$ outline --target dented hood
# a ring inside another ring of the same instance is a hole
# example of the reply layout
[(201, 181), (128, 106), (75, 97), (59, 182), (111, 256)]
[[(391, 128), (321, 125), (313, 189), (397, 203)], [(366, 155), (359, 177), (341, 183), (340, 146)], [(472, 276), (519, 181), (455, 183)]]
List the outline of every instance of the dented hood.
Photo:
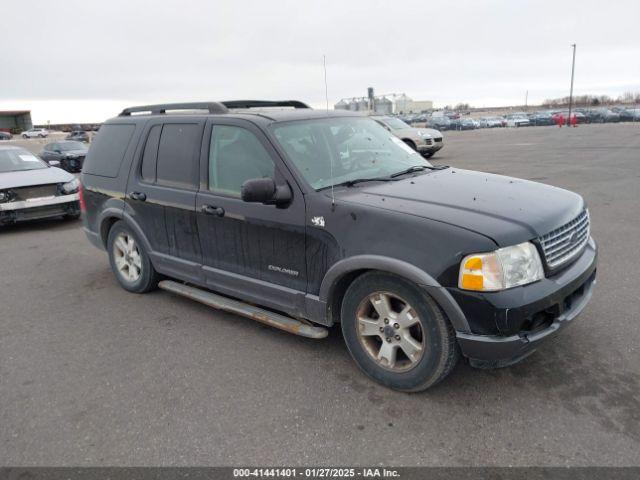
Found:
[(443, 170), (427, 172), (412, 176), (407, 176), (398, 181), (362, 183), (335, 193), (342, 200), (426, 218), (458, 226), (484, 235), (492, 239), (500, 246), (507, 246), (530, 240), (545, 234), (576, 217), (584, 207), (582, 196), (566, 190), (534, 182), (503, 176), (453, 168)]
[(53, 167), (49, 167), (40, 169), (0, 173), (0, 189), (14, 188), (28, 186), (40, 185), (56, 183), (65, 183), (74, 179), (73, 175), (61, 169)]

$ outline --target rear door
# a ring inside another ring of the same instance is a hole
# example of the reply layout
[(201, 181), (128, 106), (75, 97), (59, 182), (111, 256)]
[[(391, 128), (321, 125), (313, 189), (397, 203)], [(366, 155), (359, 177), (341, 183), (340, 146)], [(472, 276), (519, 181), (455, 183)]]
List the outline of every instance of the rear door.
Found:
[[(305, 243), (305, 205), (302, 193), (273, 147), (260, 129), (251, 123), (240, 119), (220, 118), (210, 121), (206, 126), (201, 159), (201, 187), (196, 199), (197, 222), (203, 254), (203, 267), (205, 282), (213, 289), (267, 306), (290, 312), (303, 312), (306, 286)], [(240, 187), (245, 180), (267, 176), (274, 178), (277, 185), (288, 184), (293, 192), (293, 200), (286, 207), (244, 202), (240, 197)]]
[(127, 188), (127, 202), (133, 211), (134, 220), (143, 230), (153, 250), (150, 254), (158, 271), (177, 277), (196, 281), (201, 278), (201, 255), (195, 215), (195, 198), (198, 182), (198, 159), (202, 137), (203, 121), (184, 119), (167, 120), (157, 119), (149, 122), (145, 130), (146, 140), (136, 167), (132, 173)]

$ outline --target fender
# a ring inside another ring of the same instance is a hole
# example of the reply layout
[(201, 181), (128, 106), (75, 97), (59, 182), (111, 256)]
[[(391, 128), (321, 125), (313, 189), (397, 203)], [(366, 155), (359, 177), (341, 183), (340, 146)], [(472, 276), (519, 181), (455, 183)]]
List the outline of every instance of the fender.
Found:
[(98, 222), (100, 235), (102, 232), (102, 227), (108, 218), (117, 218), (126, 222), (129, 227), (133, 230), (147, 252), (153, 252), (150, 246), (150, 244), (144, 232), (130, 214), (125, 211), (125, 204), (120, 200), (117, 201), (122, 204), (122, 206), (115, 204), (108, 207), (101, 212)]
[(334, 288), (340, 278), (351, 272), (359, 270), (377, 270), (395, 274), (413, 282), (427, 291), (445, 312), (456, 331), (470, 333), (470, 327), (464, 314), (448, 291), (426, 272), (415, 266), (402, 260), (376, 255), (358, 255), (338, 261), (326, 272), (320, 287), (318, 300), (329, 307)]

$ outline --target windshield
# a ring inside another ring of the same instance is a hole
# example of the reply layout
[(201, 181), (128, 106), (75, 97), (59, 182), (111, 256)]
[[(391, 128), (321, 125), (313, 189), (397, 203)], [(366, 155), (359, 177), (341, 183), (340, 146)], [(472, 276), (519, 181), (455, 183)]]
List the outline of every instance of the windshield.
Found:
[(386, 177), (414, 166), (431, 166), (424, 158), (373, 120), (366, 118), (324, 118), (320, 119), (277, 124), (273, 129), (275, 137), (293, 163), (313, 189), (320, 189), (333, 185), (360, 179)]
[(81, 142), (69, 141), (70, 142), (65, 142), (59, 144), (61, 151), (87, 150), (87, 147), (82, 143)]
[(397, 118), (386, 117), (384, 118), (380, 118), (380, 122), (381, 121), (392, 129), (396, 130), (412, 128), (410, 126), (401, 120)]
[(0, 173), (40, 169), (47, 168), (47, 165), (38, 158), (26, 150), (18, 149), (9, 149), (7, 150), (0, 150)]

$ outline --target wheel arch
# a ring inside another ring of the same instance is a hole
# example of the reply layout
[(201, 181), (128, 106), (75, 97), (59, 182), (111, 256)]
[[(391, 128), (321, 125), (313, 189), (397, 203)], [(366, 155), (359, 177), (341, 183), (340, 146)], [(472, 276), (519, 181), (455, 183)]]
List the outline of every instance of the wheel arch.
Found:
[(121, 220), (125, 221), (126, 225), (133, 230), (134, 233), (138, 238), (147, 252), (151, 252), (150, 243), (143, 231), (134, 219), (126, 212), (118, 208), (109, 208), (102, 213), (99, 224), (100, 225), (99, 230), (100, 238), (105, 248), (108, 248), (107, 244), (109, 232), (110, 230), (117, 221)]
[(411, 139), (412, 138), (405, 138), (407, 137), (400, 139), (416, 151), (417, 147), (416, 142)]
[(364, 273), (371, 271), (377, 271), (394, 274), (412, 282), (420, 288), (425, 289), (444, 311), (456, 331), (469, 333), (471, 330), (464, 314), (449, 292), (443, 287), (429, 274), (415, 266), (405, 261), (377, 255), (359, 255), (339, 261), (328, 270), (321, 284), (319, 294), (319, 300), (327, 305), (326, 317), (330, 325), (340, 321), (340, 308), (348, 286), (358, 277)]

